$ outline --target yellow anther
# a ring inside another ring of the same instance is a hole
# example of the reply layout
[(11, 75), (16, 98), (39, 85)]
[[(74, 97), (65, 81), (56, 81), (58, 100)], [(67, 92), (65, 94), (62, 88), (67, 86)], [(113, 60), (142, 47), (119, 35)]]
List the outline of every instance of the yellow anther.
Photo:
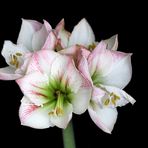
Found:
[(56, 102), (54, 109), (50, 112), (49, 111), (48, 115), (58, 116), (62, 116), (64, 113), (64, 108), (63, 110), (64, 105), (63, 107), (64, 99), (64, 97), (61, 93), (61, 91), (57, 90), (55, 93), (57, 100), (55, 100)]
[(18, 59), (16, 55), (10, 55), (11, 61), (10, 59), (10, 64), (15, 66), (17, 69), (19, 67), (19, 63)]
[(59, 116), (63, 115), (64, 112), (62, 108), (58, 107), (56, 107), (53, 111), (49, 112), (48, 115), (52, 115)]
[(49, 115), (53, 115), (54, 113), (54, 111), (52, 111), (47, 114)]
[(111, 101), (113, 105), (116, 105), (116, 102), (121, 98), (112, 92), (110, 95), (111, 97)]
[(22, 53), (18, 52), (17, 51), (16, 56), (22, 56)]
[(104, 102), (105, 107), (106, 106), (109, 105), (110, 101), (110, 99), (106, 99)]
[(55, 109), (55, 111), (57, 116), (63, 115), (63, 109), (58, 107)]
[(95, 43), (91, 43), (93, 44), (89, 45), (88, 49), (91, 50), (93, 50), (96, 46), (96, 44)]
[(15, 65), (17, 69), (19, 66), (19, 62), (17, 60)]
[(13, 58), (14, 60), (17, 59), (16, 55), (13, 55)]
[(11, 61), (10, 59), (10, 64), (13, 65), (15, 65), (15, 61), (14, 56), (10, 55)]
[(111, 94), (110, 92), (110, 96), (114, 96), (114, 95), (113, 91)]
[(116, 100), (120, 100), (120, 97), (116, 95), (114, 96)]
[(116, 100), (114, 96), (111, 100), (112, 104), (115, 105), (116, 105)]

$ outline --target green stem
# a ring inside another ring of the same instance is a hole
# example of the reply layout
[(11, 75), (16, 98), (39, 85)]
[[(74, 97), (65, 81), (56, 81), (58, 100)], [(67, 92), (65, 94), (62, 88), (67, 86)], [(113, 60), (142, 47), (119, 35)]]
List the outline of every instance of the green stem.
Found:
[(76, 148), (75, 143), (74, 133), (73, 128), (72, 121), (71, 121), (68, 126), (64, 131), (63, 129), (63, 140), (64, 148)]

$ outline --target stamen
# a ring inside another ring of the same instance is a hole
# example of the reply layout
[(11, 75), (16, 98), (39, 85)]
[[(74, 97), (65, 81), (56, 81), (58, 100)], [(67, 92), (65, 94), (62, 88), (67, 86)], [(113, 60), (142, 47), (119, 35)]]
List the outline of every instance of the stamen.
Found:
[(96, 47), (96, 44), (95, 43), (91, 43), (93, 44), (89, 45), (88, 49), (91, 51)]
[(19, 62), (17, 60), (15, 65), (17, 69), (19, 66)]
[(19, 63), (18, 59), (16, 55), (11, 55), (13, 54), (10, 55), (11, 61), (10, 59), (10, 64), (16, 67), (17, 69), (19, 67)]
[(22, 56), (22, 53), (18, 52), (17, 51), (16, 56)]
[(14, 65), (14, 62), (12, 54), (10, 56), (11, 61), (10, 59), (10, 64), (13, 65)]
[(13, 60), (16, 61), (17, 59), (17, 58), (14, 54), (13, 56)]
[(54, 115), (54, 111), (52, 111), (47, 114), (49, 115)]
[(110, 92), (110, 96), (114, 96), (114, 95), (113, 91), (111, 94)]
[(115, 94), (115, 99), (118, 100), (120, 100), (120, 97), (116, 95)]
[(121, 98), (112, 92), (110, 95), (111, 97), (111, 101), (113, 105), (116, 105), (116, 102)]
[(63, 109), (58, 107), (57, 107), (55, 111), (56, 113), (56, 115), (60, 116), (58, 115), (63, 115)]
[(109, 105), (110, 101), (109, 97), (108, 99), (105, 100), (104, 103), (105, 106)]
[(57, 95), (57, 99), (56, 102), (57, 100), (56, 104), (55, 109), (52, 111), (47, 114), (49, 115), (62, 116), (64, 112), (63, 108), (64, 98), (63, 93), (62, 95), (60, 91), (56, 91), (55, 94)]
[(111, 100), (113, 105), (116, 105), (116, 101), (114, 96)]

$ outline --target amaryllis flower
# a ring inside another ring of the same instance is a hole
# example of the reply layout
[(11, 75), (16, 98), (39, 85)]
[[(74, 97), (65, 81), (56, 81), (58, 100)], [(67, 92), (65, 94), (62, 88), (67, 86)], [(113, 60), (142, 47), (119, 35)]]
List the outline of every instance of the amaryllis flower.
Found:
[(27, 63), (28, 62), (24, 60), (29, 57), (29, 54), (39, 50), (43, 47), (44, 44), (47, 44), (47, 41), (45, 40), (48, 40), (48, 43), (53, 39), (52, 33), (50, 33), (51, 29), (51, 26), (45, 21), (44, 20), (44, 24), (42, 24), (36, 21), (32, 20), (24, 20), (23, 18), (21, 28), (17, 41), (17, 45), (14, 44), (10, 41), (5, 41), (4, 44), (2, 51), (2, 54), (6, 61), (6, 62), (9, 66), (0, 69), (0, 79), (3, 80), (14, 80), (22, 76), (26, 69)]
[(93, 43), (94, 41), (95, 43), (95, 37), (93, 32), (90, 26), (86, 20), (87, 19), (83, 19), (78, 23), (79, 24), (75, 26), (72, 32), (73, 33), (69, 33), (69, 32), (65, 30), (64, 25), (65, 25), (64, 20), (63, 18), (62, 21), (59, 23), (55, 29), (55, 30), (57, 34), (58, 38), (60, 41), (62, 48), (64, 48), (72, 46), (78, 44), (78, 45), (82, 45), (86, 47), (87, 47)]
[[(65, 26), (64, 19), (62, 19), (60, 23), (59, 23), (55, 29), (56, 34), (59, 41), (60, 50), (68, 47), (76, 45), (83, 46), (88, 49), (91, 50), (93, 50), (99, 42), (95, 41), (95, 36), (91, 27), (87, 21), (86, 19), (82, 19), (74, 28), (72, 32), (73, 33), (71, 33), (64, 29), (66, 28), (63, 26)], [(107, 49), (117, 50), (118, 44), (117, 35), (115, 35), (110, 38), (105, 40), (105, 42), (107, 45)]]
[(20, 108), (19, 114), (21, 122), (21, 124), (27, 126), (39, 129), (47, 128), (55, 125), (56, 126), (62, 128), (66, 128), (68, 124), (72, 117), (72, 113), (79, 114), (84, 113), (87, 109), (90, 101), (92, 90), (91, 84), (88, 80), (84, 78), (76, 68), (72, 58), (60, 54), (53, 51), (46, 50), (42, 50), (33, 54), (28, 66), (27, 71), (25, 76), (17, 80), (17, 82), (21, 89), (24, 94)]
[(93, 88), (93, 92), (92, 97), (88, 110), (90, 115), (92, 119), (98, 127), (99, 127), (104, 131), (108, 133), (111, 133), (117, 118), (117, 112), (116, 107), (125, 105), (130, 102), (130, 103), (134, 104), (135, 100), (129, 95), (124, 91), (122, 89), (128, 84), (131, 79), (132, 74), (131, 59), (131, 54), (121, 52), (112, 50), (107, 50), (107, 44), (103, 41), (98, 44), (98, 46), (89, 54), (87, 54), (87, 56), (83, 54), (83, 56), (80, 61), (78, 65), (78, 68), (83, 75), (90, 81), (92, 82)]

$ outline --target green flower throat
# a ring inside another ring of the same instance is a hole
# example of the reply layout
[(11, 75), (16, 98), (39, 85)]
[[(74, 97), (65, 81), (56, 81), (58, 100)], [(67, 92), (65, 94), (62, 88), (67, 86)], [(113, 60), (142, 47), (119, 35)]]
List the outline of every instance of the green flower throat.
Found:
[(49, 108), (49, 113), (47, 114), (51, 115), (55, 115), (59, 116), (64, 114), (64, 107), (67, 103), (71, 103), (72, 96), (72, 92), (68, 85), (68, 84), (65, 83), (60, 81), (61, 80), (51, 80), (50, 79), (49, 84), (47, 84), (41, 87), (36, 87), (38, 88), (37, 91), (39, 92), (35, 93), (40, 96), (44, 99), (46, 103), (43, 104), (42, 107)]

